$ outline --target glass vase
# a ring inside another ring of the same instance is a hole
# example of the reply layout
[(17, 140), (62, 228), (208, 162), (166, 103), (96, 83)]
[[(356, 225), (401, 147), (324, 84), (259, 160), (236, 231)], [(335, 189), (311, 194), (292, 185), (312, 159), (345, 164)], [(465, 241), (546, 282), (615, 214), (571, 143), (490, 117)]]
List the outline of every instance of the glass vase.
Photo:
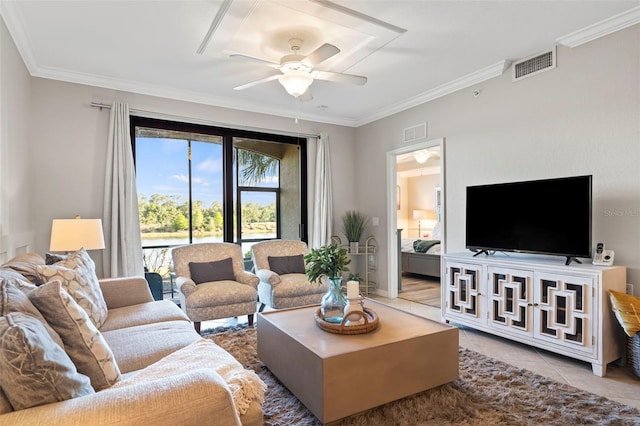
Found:
[(323, 297), (321, 301), (321, 313), (324, 320), (330, 323), (334, 323), (341, 324), (344, 314), (344, 309), (347, 304), (347, 300), (341, 289), (342, 277), (336, 278), (327, 278), (328, 292)]

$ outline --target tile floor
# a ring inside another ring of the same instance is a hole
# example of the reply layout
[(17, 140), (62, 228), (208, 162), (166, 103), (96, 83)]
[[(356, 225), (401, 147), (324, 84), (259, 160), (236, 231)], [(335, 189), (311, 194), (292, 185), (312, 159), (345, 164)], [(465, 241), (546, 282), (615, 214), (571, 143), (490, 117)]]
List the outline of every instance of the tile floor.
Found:
[[(634, 407), (640, 408), (640, 380), (628, 370), (613, 363), (608, 366), (606, 377), (602, 378), (592, 375), (591, 364), (579, 361), (471, 329), (461, 327), (459, 335), (460, 346), (526, 369), (544, 376)], [(441, 313), (440, 309), (401, 299), (390, 299), (370, 294), (371, 298), (398, 308), (440, 322)], [(225, 325), (232, 325), (241, 322), (247, 323), (247, 316), (231, 319), (202, 322), (202, 330)]]

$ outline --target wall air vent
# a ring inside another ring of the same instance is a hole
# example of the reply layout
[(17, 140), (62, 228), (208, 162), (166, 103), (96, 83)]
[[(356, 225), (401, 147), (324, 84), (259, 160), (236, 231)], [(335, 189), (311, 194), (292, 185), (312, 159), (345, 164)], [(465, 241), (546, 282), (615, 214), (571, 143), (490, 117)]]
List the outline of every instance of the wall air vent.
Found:
[(532, 56), (513, 63), (513, 75), (512, 80), (516, 81), (556, 68), (556, 49), (555, 47), (549, 51)]
[(427, 122), (421, 124), (404, 129), (403, 134), (403, 142), (405, 143), (414, 142), (420, 140), (425, 140), (427, 137)]

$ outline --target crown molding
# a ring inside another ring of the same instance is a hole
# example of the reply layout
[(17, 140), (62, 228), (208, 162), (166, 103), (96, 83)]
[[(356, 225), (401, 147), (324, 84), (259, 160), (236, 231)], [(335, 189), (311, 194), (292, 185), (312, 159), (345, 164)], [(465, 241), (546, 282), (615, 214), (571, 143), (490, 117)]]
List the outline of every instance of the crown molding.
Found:
[(566, 35), (560, 37), (556, 39), (557, 43), (568, 47), (573, 48), (632, 26), (640, 23), (640, 5), (619, 14)]
[(401, 102), (392, 105), (371, 115), (364, 117), (357, 122), (357, 126), (361, 126), (403, 111), (408, 109), (442, 97), (460, 90), (499, 76), (503, 74), (509, 67), (511, 62), (506, 60), (502, 60), (494, 64), (434, 88)]
[(294, 108), (285, 108), (261, 107), (250, 101), (244, 101), (225, 97), (203, 96), (201, 92), (197, 92), (170, 88), (165, 86), (153, 85), (141, 82), (110, 78), (93, 74), (83, 73), (50, 67), (39, 67), (31, 76), (36, 77), (61, 81), (145, 95), (201, 104), (218, 107), (281, 117), (352, 127), (356, 126), (356, 120), (319, 116), (298, 111)]
[(33, 52), (32, 44), (22, 24), (23, 20), (17, 6), (17, 2), (4, 1), (0, 1), (0, 14), (3, 18), (8, 30), (25, 65), (32, 76), (39, 67), (39, 65)]

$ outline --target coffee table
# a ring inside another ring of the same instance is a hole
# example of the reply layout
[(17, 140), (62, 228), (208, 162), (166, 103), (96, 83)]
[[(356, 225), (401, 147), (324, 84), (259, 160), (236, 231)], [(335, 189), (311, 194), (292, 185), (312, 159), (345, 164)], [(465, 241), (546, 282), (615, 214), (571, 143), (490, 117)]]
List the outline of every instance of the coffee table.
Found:
[(314, 315), (319, 306), (311, 306), (259, 313), (257, 324), (257, 348), (258, 356), (268, 368), (322, 423), (328, 423), (443, 384), (458, 379), (459, 353), (458, 328), (430, 320), (387, 306), (367, 298), (364, 305), (377, 313), (379, 320), (378, 328), (370, 333), (354, 335), (333, 334), (320, 329), (315, 322)]

